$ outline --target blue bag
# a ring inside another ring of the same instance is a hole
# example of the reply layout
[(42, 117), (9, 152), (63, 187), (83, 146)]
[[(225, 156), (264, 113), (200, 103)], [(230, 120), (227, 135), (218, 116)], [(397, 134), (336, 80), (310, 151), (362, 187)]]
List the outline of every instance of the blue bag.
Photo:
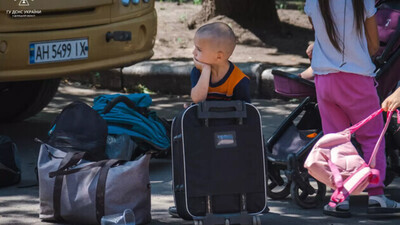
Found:
[(120, 94), (106, 95), (101, 95), (95, 98), (93, 108), (95, 110), (107, 121), (109, 134), (128, 134), (142, 149), (142, 151), (148, 151), (152, 149), (160, 151), (166, 151), (170, 149), (170, 140), (168, 132), (160, 118), (157, 116), (155, 111), (151, 111), (147, 108), (151, 105), (152, 101), (151, 97), (147, 94), (142, 94), (136, 93), (134, 94), (124, 95)]

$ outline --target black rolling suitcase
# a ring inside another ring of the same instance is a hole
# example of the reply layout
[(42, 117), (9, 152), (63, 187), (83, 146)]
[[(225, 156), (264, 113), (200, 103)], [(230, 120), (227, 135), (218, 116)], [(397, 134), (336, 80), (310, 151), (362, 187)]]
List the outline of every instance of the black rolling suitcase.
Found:
[(173, 168), (173, 187), (175, 203), (179, 216), (184, 219), (194, 219), (194, 224), (261, 224), (259, 214), (267, 210), (266, 183), (266, 165), (263, 149), (263, 139), (260, 113), (253, 105), (240, 101), (208, 101), (192, 105), (186, 109), (173, 120), (171, 137)]

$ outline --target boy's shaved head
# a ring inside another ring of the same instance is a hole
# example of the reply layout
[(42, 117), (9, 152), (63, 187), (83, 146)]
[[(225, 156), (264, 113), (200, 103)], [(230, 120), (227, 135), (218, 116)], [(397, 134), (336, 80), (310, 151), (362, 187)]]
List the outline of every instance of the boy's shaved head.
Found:
[(233, 53), (236, 43), (236, 39), (235, 35), (233, 31), (227, 24), (220, 22), (213, 22), (215, 23), (210, 23), (202, 26), (197, 30), (195, 35), (199, 38), (204, 38), (209, 39), (218, 51), (224, 51), (224, 52), (228, 57)]

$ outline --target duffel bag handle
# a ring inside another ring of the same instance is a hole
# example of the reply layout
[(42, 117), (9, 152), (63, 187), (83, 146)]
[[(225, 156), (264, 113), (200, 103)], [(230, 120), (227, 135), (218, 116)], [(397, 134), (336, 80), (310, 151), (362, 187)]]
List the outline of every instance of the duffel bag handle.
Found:
[(231, 118), (235, 118), (242, 119), (247, 117), (247, 115), (246, 106), (244, 101), (235, 100), (233, 101), (205, 101), (198, 104), (198, 118), (201, 119), (214, 119)]
[(107, 162), (112, 161), (113, 161), (113, 165), (118, 164), (116, 163), (126, 162), (123, 160), (113, 160), (107, 159), (101, 161), (95, 162), (83, 167), (81, 167), (70, 169), (67, 167), (59, 168), (59, 169), (55, 171), (49, 172), (49, 177), (52, 178), (56, 176), (62, 175), (66, 175), (76, 173), (82, 171), (88, 170), (97, 167), (103, 167)]
[(66, 156), (65, 156), (61, 162), (57, 171), (62, 171), (77, 164), (77, 163), (85, 157), (86, 153), (87, 152), (68, 152)]

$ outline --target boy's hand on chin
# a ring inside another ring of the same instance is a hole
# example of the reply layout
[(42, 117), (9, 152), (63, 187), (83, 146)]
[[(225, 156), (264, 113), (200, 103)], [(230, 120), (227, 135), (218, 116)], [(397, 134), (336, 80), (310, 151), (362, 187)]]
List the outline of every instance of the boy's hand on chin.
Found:
[(202, 70), (205, 68), (208, 68), (206, 67), (210, 68), (210, 65), (203, 63), (199, 61), (195, 58), (193, 58), (194, 64), (197, 69)]

